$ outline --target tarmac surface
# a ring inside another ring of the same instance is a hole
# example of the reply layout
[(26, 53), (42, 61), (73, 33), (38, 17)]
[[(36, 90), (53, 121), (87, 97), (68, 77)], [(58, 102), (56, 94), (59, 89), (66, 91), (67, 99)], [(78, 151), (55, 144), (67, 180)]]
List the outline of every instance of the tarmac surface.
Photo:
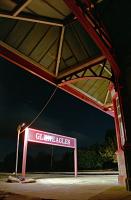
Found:
[(6, 182), (9, 174), (0, 174), (0, 200), (23, 200), (21, 199), (28, 200), (131, 200), (131, 192), (126, 191), (124, 187), (118, 185), (117, 178), (119, 173), (114, 172), (109, 173), (101, 172), (93, 172), (87, 173), (79, 173), (78, 177), (75, 178), (72, 174), (68, 173), (48, 173), (44, 174), (40, 173), (34, 174), (27, 174), (27, 178), (33, 178), (37, 181), (34, 183), (10, 183)]

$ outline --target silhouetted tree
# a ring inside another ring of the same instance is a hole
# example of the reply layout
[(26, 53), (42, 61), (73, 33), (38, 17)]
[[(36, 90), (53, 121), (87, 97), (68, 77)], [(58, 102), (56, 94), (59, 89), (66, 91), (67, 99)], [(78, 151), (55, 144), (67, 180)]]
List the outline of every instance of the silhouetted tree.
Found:
[(99, 153), (99, 145), (96, 144), (96, 145), (89, 146), (91, 147), (85, 150), (78, 150), (78, 165), (79, 169), (98, 169), (102, 168), (102, 166), (103, 164), (101, 155)]
[(105, 140), (103, 145), (101, 145), (100, 149), (100, 153), (104, 161), (111, 161), (115, 163), (116, 162), (116, 158), (115, 153), (117, 149), (117, 145), (115, 131), (111, 129), (112, 130), (107, 130), (105, 137)]

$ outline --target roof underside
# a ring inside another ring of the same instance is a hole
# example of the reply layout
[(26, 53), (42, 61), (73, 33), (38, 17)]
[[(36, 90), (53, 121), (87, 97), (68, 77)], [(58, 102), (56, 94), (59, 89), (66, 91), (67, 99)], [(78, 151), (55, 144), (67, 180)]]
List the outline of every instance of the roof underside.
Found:
[(102, 53), (101, 51), (83, 27), (63, 0), (20, 0), (0, 0), (0, 31), (0, 55), (21, 67), (42, 78), (70, 93), (77, 97), (109, 114), (113, 115), (111, 97), (108, 89), (112, 78), (112, 73), (110, 65), (108, 61)]

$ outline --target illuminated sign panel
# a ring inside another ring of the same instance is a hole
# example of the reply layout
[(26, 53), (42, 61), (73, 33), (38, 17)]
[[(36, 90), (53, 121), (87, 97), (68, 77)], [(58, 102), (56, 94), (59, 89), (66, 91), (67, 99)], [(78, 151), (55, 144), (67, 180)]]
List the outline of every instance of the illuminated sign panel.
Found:
[(61, 135), (51, 133), (34, 129), (28, 128), (26, 128), (25, 131), (24, 141), (23, 152), (22, 170), (22, 176), (25, 177), (26, 165), (27, 150), (28, 142), (32, 142), (44, 144), (59, 146), (63, 147), (72, 148), (73, 148), (74, 152), (74, 170), (75, 178), (77, 175), (77, 143), (76, 138), (69, 137)]
[(75, 148), (76, 144), (76, 139), (74, 138), (64, 136), (60, 135), (47, 132), (43, 131), (36, 130), (34, 129), (30, 129), (29, 127), (28, 138), (27, 140), (31, 142), (41, 143), (43, 144), (47, 144), (61, 146), (71, 148)]

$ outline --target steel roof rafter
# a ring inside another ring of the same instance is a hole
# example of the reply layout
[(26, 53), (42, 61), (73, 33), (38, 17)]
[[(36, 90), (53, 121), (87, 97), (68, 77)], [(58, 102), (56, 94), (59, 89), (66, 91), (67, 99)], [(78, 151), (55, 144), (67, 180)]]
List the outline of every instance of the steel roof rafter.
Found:
[(97, 15), (97, 17), (94, 17), (93, 13), (92, 15), (92, 11), (95, 7), (95, 5), (89, 0), (83, 0), (83, 4), (82, 2), (81, 4), (79, 0), (76, 0), (77, 4), (80, 6), (83, 11), (85, 15), (88, 19), (92, 25), (95, 29), (99, 36), (101, 36), (102, 39), (105, 44), (110, 50), (112, 49), (111, 42), (111, 41), (108, 34), (107, 35), (107, 31), (106, 31), (104, 26)]
[(57, 26), (62, 27), (63, 25), (63, 24), (62, 20), (52, 18), (40, 16), (39, 15), (35, 15), (27, 13), (23, 13), (23, 12), (16, 16), (14, 16), (10, 13), (12, 12), (8, 12), (4, 10), (5, 11), (0, 11), (0, 17), (6, 18), (9, 19), (18, 20), (30, 22), (34, 22), (36, 23), (49, 25), (53, 26)]
[(101, 55), (98, 56), (93, 58), (89, 58), (83, 62), (75, 65), (70, 66), (70, 68), (64, 70), (59, 73), (58, 79), (63, 79), (67, 76), (77, 72), (79, 72), (91, 67), (92, 66), (102, 63), (105, 59), (105, 56)]
[[(110, 93), (109, 89), (108, 88), (107, 93), (105, 97), (104, 104), (106, 104)], [(110, 83), (109, 82), (109, 84), (110, 84)]]
[(22, 3), (20, 3), (16, 6), (12, 12), (14, 14), (12, 14), (14, 17), (20, 14), (20, 12), (21, 12), (30, 4), (32, 0), (26, 0), (22, 1)]
[[(104, 64), (105, 66), (105, 61), (103, 65), (101, 65), (99, 63), (99, 68), (100, 66), (103, 70), (100, 70), (101, 73), (98, 73), (98, 75), (94, 68), (98, 65), (94, 65), (82, 70), (72, 73), (64, 77), (65, 78), (58, 79), (58, 83), (59, 85), (63, 85), (78, 81), (83, 80), (89, 79), (91, 80), (98, 79), (96, 80), (101, 79), (105, 79), (111, 81), (112, 81), (112, 77), (108, 75), (108, 72), (107, 75), (102, 74), (104, 73), (104, 69), (103, 66)], [(88, 73), (88, 71), (92, 73), (92, 75), (87, 75)]]
[(59, 70), (61, 57), (62, 53), (62, 49), (64, 38), (65, 27), (63, 26), (61, 29), (61, 33), (59, 43), (58, 52), (57, 56), (56, 69), (55, 74), (57, 77)]
[[(106, 61), (108, 61), (104, 58), (106, 57), (100, 56), (97, 57), (93, 59), (88, 60), (90, 59), (87, 60), (89, 61), (78, 65), (71, 66), (73, 67), (67, 71), (68, 70), (63, 70), (63, 72), (61, 72), (57, 78), (58, 82), (59, 83), (63, 83), (70, 80), (74, 81), (73, 80), (73, 79), (78, 78), (85, 79), (87, 77), (86, 73), (88, 71), (89, 71), (93, 74), (91, 76), (87, 76), (91, 78), (96, 77), (97, 79), (100, 78), (105, 78), (111, 80), (111, 73), (106, 67)], [(94, 70), (94, 66), (95, 68), (98, 64), (100, 69), (101, 68), (100, 72), (97, 75), (96, 70)], [(106, 71), (108, 75), (108, 76), (103, 75), (103, 73)], [(107, 72), (109, 71), (110, 73)], [(80, 74), (81, 72), (81, 76)]]
[(64, 13), (63, 13), (58, 9), (51, 4), (46, 0), (42, 0), (42, 1), (54, 10), (62, 16), (65, 17)]
[(103, 41), (102, 37), (99, 36), (98, 33), (95, 28), (93, 23), (91, 19), (88, 18), (81, 8), (77, 3), (78, 3), (78, 1), (72, 0), (68, 1), (70, 0), (64, 0), (64, 1), (67, 5), (70, 8), (77, 18), (77, 19), (81, 24), (84, 28), (85, 30), (90, 36), (96, 44), (97, 44), (101, 51), (104, 56), (108, 59), (109, 63), (110, 63), (115, 75), (117, 76), (115, 77), (119, 77), (120, 73), (120, 69), (115, 59), (113, 54), (112, 54), (110, 50), (105, 44)]
[(102, 75), (103, 71), (106, 67), (105, 68), (106, 60), (104, 60), (102, 66), (101, 70), (99, 74), (100, 77)]

